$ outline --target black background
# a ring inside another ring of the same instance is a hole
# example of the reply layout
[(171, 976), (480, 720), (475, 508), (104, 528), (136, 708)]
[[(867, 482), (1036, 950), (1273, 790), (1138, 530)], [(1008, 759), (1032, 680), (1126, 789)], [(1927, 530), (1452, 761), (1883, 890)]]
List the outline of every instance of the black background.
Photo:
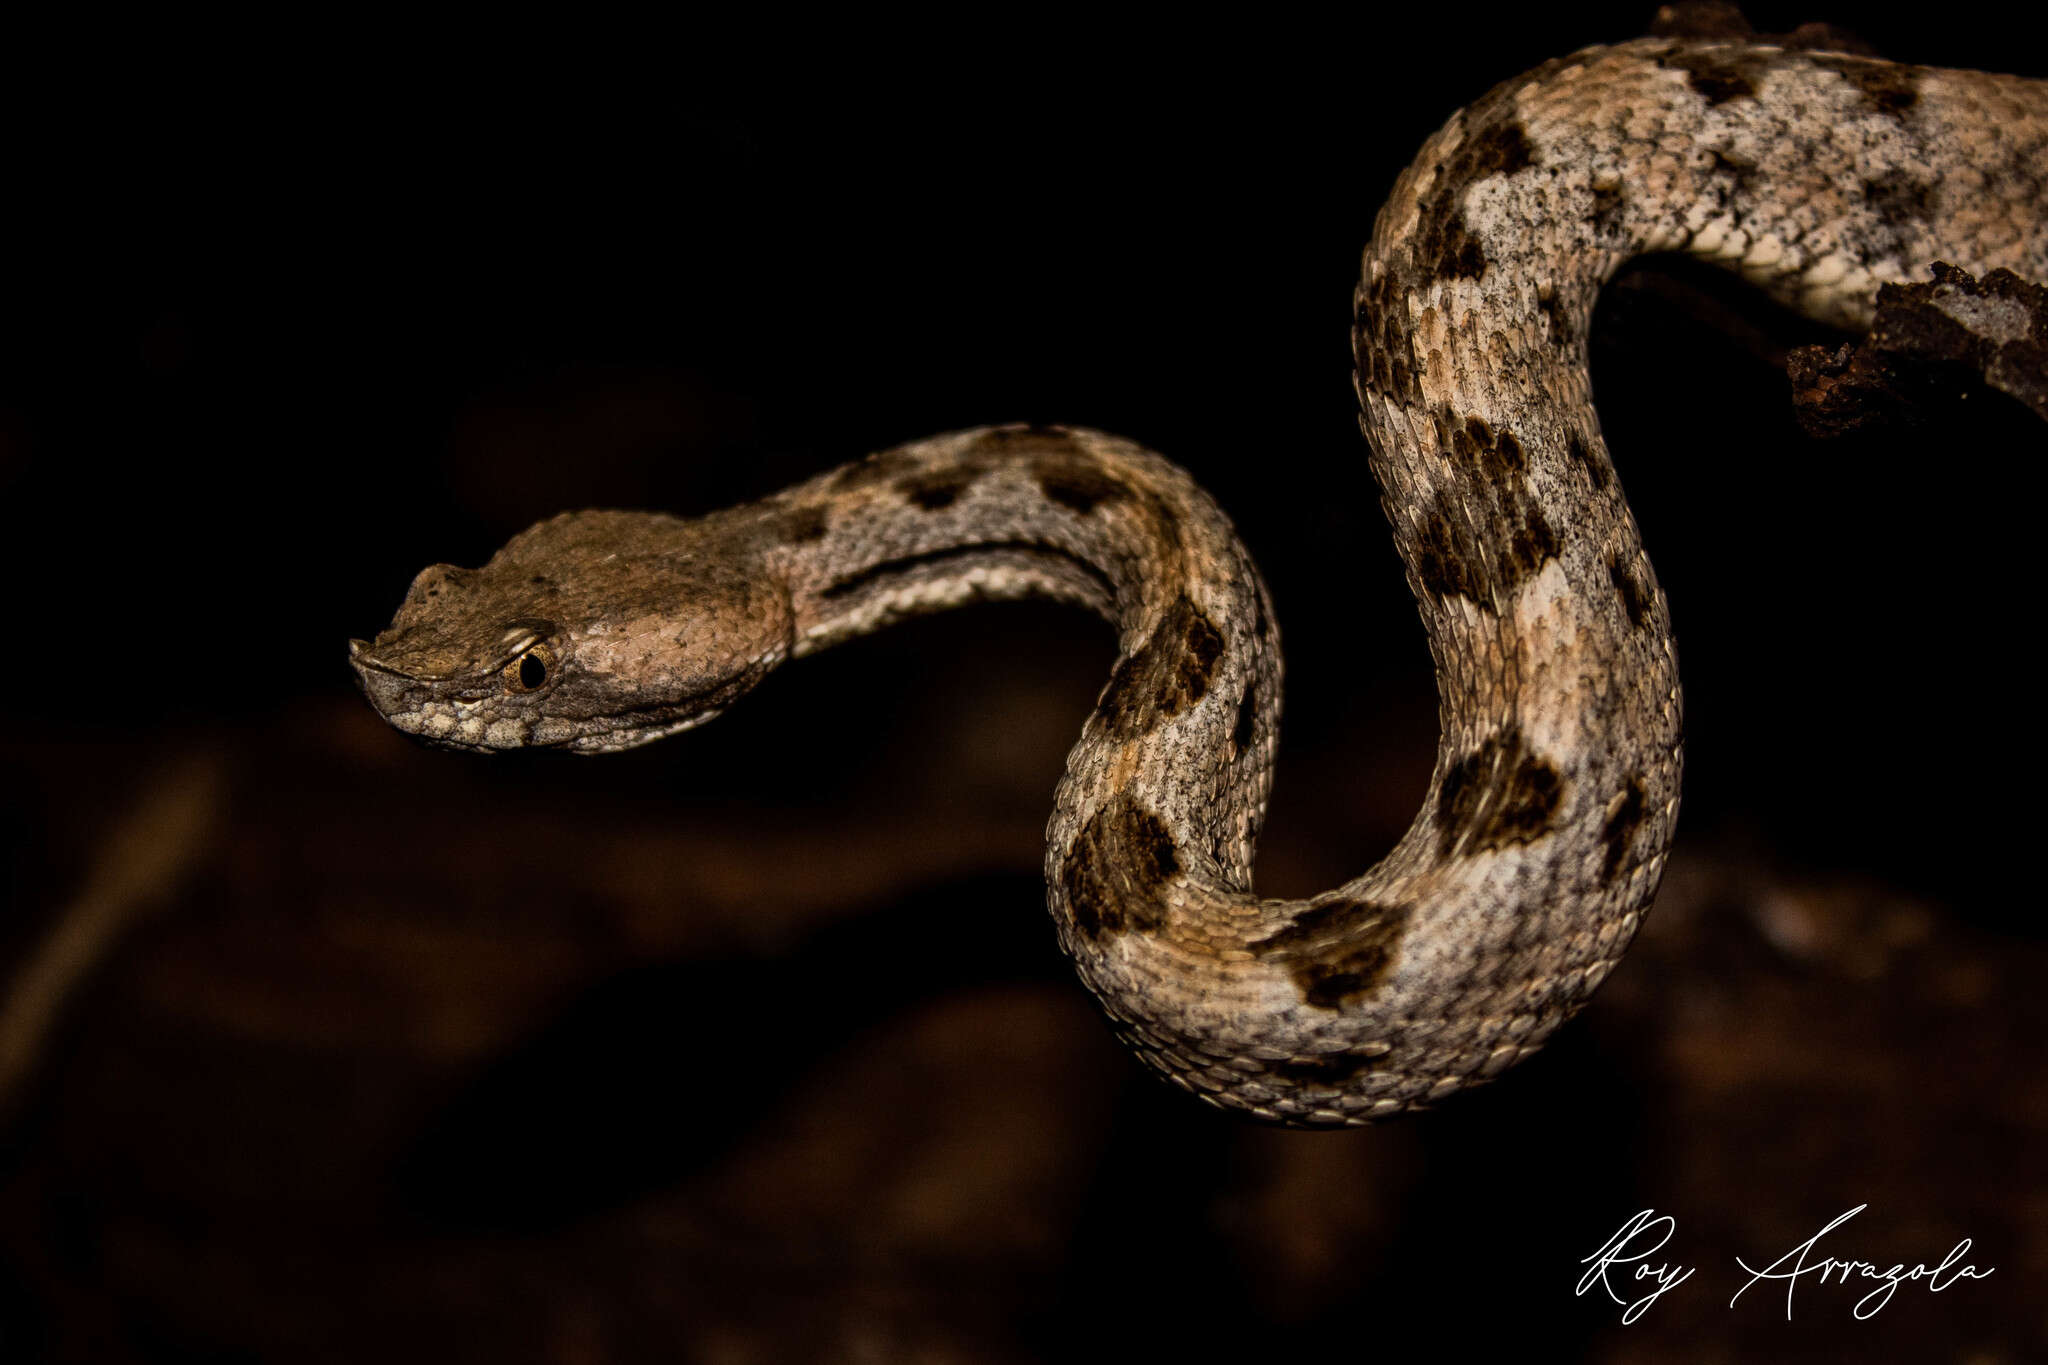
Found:
[[(1288, 648), (1288, 708), (1261, 890), (1300, 895), (1352, 876), (1392, 843), (1419, 799), (1435, 739), (1429, 660), (1364, 465), (1348, 387), (1348, 290), (1373, 213), (1402, 163), (1455, 106), (1549, 55), (1641, 30), (1638, 6), (1133, 21), (1072, 13), (744, 25), (693, 20), (670, 32), (268, 35), (261, 63), (186, 32), (198, 56), (82, 70), (21, 124), (0, 335), (0, 495), (11, 513), (6, 816), (13, 913), (0, 946), (23, 958), (100, 855), (96, 845), (167, 755), (218, 750), (235, 794), (207, 872), (87, 983), (12, 1124), (0, 1350), (123, 1359), (316, 1358), (340, 1312), (389, 1358), (459, 1342), (491, 1295), (395, 1291), (412, 1326), (369, 1327), (388, 1302), (360, 1270), (429, 1244), (501, 1294), (604, 1259), (588, 1229), (680, 1184), (712, 1185), (784, 1088), (903, 1003), (1012, 972), (1065, 991), (1036, 900), (1034, 822), (1111, 657), (1107, 630), (1051, 608), (1012, 606), (920, 622), (783, 672), (716, 727), (617, 760), (471, 760), (409, 748), (351, 700), (342, 641), (378, 630), (421, 565), (477, 562), (530, 521), (574, 505), (711, 511), (894, 442), (983, 421), (1060, 420), (1127, 433), (1186, 465), (1231, 513), (1271, 583)], [(1689, 709), (1682, 857), (1907, 896), (1989, 958), (2039, 961), (2037, 899), (2008, 884), (2034, 840), (2033, 602), (2043, 436), (2027, 414), (1981, 395), (1920, 429), (1815, 445), (1797, 437), (1775, 352), (1825, 335), (1690, 270), (1649, 270), (1610, 288), (1596, 323), (1594, 377), (1604, 425), (1676, 620)], [(1576, 1259), (1637, 1206), (1679, 1203), (1630, 1090), (1629, 1049), (1590, 1042), (1581, 1030), (1503, 1085), (1396, 1131), (1356, 1279), (1300, 1302), (1266, 1290), (1227, 1229), (1239, 1131), (1091, 1054), (1098, 1116), (1081, 1214), (1026, 1268), (902, 1273), (957, 1358), (1065, 1358), (1090, 1341), (1308, 1349), (1453, 1330), (1629, 1359), (1610, 1318), (1568, 1294)], [(292, 1087), (379, 1062), (195, 1035), (178, 1063), (207, 1084), (149, 1091), (131, 1039), (190, 1025), (171, 987), (136, 992), (157, 954), (201, 953), (200, 994), (269, 971), (253, 942), (363, 897), (399, 923), (468, 896), (443, 947), (411, 961), (424, 991), (493, 942), (493, 906), (574, 926), (612, 820), (699, 825), (730, 841), (738, 879), (803, 880), (789, 850), (893, 828), (859, 884), (816, 887), (791, 927), (750, 930), (743, 969), (613, 950), (408, 1091), (403, 1118), (359, 1134)], [(1821, 15), (1766, 6), (1750, 14), (1767, 31), (1827, 17), (1902, 59), (2047, 74), (2039, 38), (1987, 6)], [(844, 1291), (830, 1253), (786, 1260), (766, 1214), (725, 1336), (775, 1358), (856, 1354), (799, 1310)], [(614, 1312), (620, 1273), (582, 1275), (606, 1355), (714, 1355), (696, 1310)], [(2035, 1212), (1997, 1304), (1914, 1303), (1926, 1342), (2031, 1343), (2019, 1265), (2048, 1235)], [(1757, 1188), (1687, 1191), (1807, 1218), (1805, 1172), (1838, 1156), (1825, 1144)], [(179, 1220), (192, 1253), (177, 1274), (120, 1253), (124, 1226)], [(1982, 1004), (1982, 1044), (2038, 1080), (2037, 1041), (2000, 1041), (2007, 1000)], [(971, 851), (903, 873), (890, 850), (958, 839)], [(1872, 1206), (1928, 1176), (1905, 1158), (1869, 1177)], [(1909, 1112), (1923, 1054), (1872, 1083)], [(1977, 1163), (1967, 1201), (2008, 1196), (2003, 1167)], [(246, 1268), (276, 1257), (306, 1269), (287, 1292)], [(1022, 1276), (1021, 1307), (955, 1311)], [(1807, 1343), (1831, 1351), (1851, 1324), (1830, 1319)], [(803, 831), (760, 854), (750, 829)], [(544, 1333), (534, 1358), (575, 1357)]]

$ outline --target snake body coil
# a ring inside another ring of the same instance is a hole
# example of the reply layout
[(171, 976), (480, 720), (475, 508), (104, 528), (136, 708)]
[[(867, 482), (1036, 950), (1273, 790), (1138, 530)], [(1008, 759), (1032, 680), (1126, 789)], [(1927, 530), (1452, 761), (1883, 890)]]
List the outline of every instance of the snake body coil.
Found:
[(1426, 804), (1390, 856), (1352, 882), (1303, 902), (1258, 898), (1251, 869), (1275, 754), (1281, 666), (1270, 601), (1247, 553), (1212, 500), (1173, 464), (1118, 438), (1078, 429), (1004, 427), (952, 433), (880, 453), (753, 504), (689, 522), (652, 513), (574, 512), (529, 528), (480, 570), (426, 569), (384, 635), (351, 650), (366, 695), (397, 728), (457, 748), (626, 748), (709, 719), (778, 663), (915, 614), (982, 599), (1044, 594), (1090, 607), (1116, 623), (1120, 656), (1059, 785), (1045, 856), (1050, 907), (1062, 944), (1127, 1041), (1163, 1074), (1217, 1104), (1300, 1125), (1357, 1124), (1441, 1097), (1526, 1057), (1592, 993), (1621, 956), (1656, 888), (1673, 835), (1680, 777), (1681, 705), (1667, 609), (1613, 471), (1590, 400), (1585, 335), (1597, 288), (1630, 256), (1683, 250), (1737, 270), (1801, 311), (1838, 325), (1867, 325), (1878, 284), (1919, 278), (1932, 260), (2048, 277), (2048, 84), (1816, 52), (1660, 39), (1580, 52), (1502, 85), (1451, 119), (1400, 178), (1378, 220), (1355, 298), (1356, 383), (1374, 468), (1438, 669), (1442, 738)]

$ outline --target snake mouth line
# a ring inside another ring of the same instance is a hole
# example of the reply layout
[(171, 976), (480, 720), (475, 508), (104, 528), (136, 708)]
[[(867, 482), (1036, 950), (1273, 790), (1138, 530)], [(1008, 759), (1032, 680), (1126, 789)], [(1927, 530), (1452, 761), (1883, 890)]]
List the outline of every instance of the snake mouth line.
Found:
[(502, 651), (481, 667), (452, 671), (432, 672), (400, 667), (370, 653), (371, 642), (352, 638), (349, 642), (350, 663), (359, 668), (418, 684), (442, 684), (456, 682), (465, 678), (487, 679), (537, 644), (544, 637), (523, 635), (516, 646)]
[(369, 653), (370, 642), (353, 638), (348, 641), (350, 663), (358, 668), (372, 671), (396, 678), (417, 681), (442, 681), (446, 678), (437, 678), (401, 670)]

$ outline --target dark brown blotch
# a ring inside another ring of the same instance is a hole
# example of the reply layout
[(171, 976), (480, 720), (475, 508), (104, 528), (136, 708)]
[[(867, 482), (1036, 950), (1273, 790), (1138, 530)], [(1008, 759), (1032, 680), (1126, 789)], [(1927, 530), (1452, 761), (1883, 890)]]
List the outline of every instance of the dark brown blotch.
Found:
[(1076, 928), (1092, 942), (1113, 934), (1156, 931), (1165, 921), (1164, 885), (1182, 870), (1177, 850), (1164, 822), (1126, 790), (1110, 799), (1086, 824), (1062, 866), (1061, 882)]
[(1592, 444), (1576, 431), (1570, 431), (1565, 439), (1568, 458), (1585, 471), (1591, 488), (1596, 492), (1606, 490), (1611, 480), (1611, 473), (1605, 461), (1595, 455)]
[(1493, 440), (1493, 434), (1490, 426), (1482, 417), (1470, 416), (1465, 419), (1460, 432), (1464, 452), (1469, 458), (1477, 451), (1490, 446)]
[(1278, 932), (1246, 945), (1258, 957), (1277, 956), (1288, 963), (1290, 973), (1308, 1004), (1333, 1009), (1368, 994), (1382, 982), (1395, 961), (1397, 948), (1412, 913), (1406, 904), (1384, 904), (1338, 895), (1314, 903)]
[(1922, 70), (1914, 66), (1883, 62), (1871, 62), (1827, 55), (1815, 55), (1811, 60), (1817, 65), (1834, 70), (1857, 89), (1876, 111), (1891, 118), (1901, 120), (1917, 105)]
[(1367, 901), (1339, 894), (1316, 901), (1276, 932), (1248, 945), (1253, 954), (1263, 956), (1278, 952), (1290, 952), (1306, 945), (1341, 941), (1340, 946), (1354, 946), (1359, 941), (1381, 937), (1383, 927), (1393, 920), (1405, 923), (1407, 912), (1405, 907)]
[(1719, 105), (1736, 99), (1753, 97), (1769, 64), (1768, 59), (1757, 52), (1731, 48), (1680, 49), (1661, 59), (1661, 65), (1686, 72), (1689, 86), (1711, 105)]
[(1183, 664), (1180, 690), (1190, 706), (1205, 693), (1212, 678), (1214, 666), (1224, 651), (1224, 640), (1208, 617), (1190, 603), (1190, 618), (1187, 631), (1187, 654)]
[(1521, 507), (1519, 518), (1510, 523), (1505, 559), (1508, 571), (1507, 580), (1512, 585), (1518, 585), (1539, 572), (1543, 563), (1558, 556), (1561, 547), (1555, 529), (1540, 509), (1531, 502)]
[(1499, 597), (1511, 593), (1561, 551), (1559, 534), (1531, 493), (1519, 466), (1527, 461), (1519, 442), (1510, 435), (1504, 442), (1495, 437), (1482, 449), (1472, 443), (1470, 428), (1458, 429), (1457, 452), (1477, 461), (1488, 482), (1463, 505), (1437, 495), (1419, 522), (1414, 564), (1421, 588), (1438, 599), (1461, 594), (1480, 607), (1497, 611)]
[(1067, 462), (1043, 461), (1034, 470), (1041, 489), (1048, 498), (1082, 515), (1087, 515), (1101, 505), (1129, 497), (1131, 492), (1128, 485), (1091, 463), (1076, 460)]
[(1239, 704), (1232, 734), (1234, 752), (1240, 756), (1248, 752), (1254, 739), (1257, 715), (1256, 690), (1254, 685), (1247, 685)]
[(1464, 520), (1440, 498), (1435, 499), (1419, 523), (1416, 556), (1417, 577), (1423, 590), (1437, 600), (1460, 594), (1478, 605), (1492, 609), (1493, 595), (1485, 564), (1469, 534)]
[(806, 544), (815, 542), (823, 538), (828, 528), (829, 520), (826, 510), (822, 505), (795, 508), (783, 522), (782, 533), (784, 540), (791, 544)]
[(1134, 653), (1118, 662), (1094, 713), (1114, 736), (1129, 737), (1150, 729), (1157, 723), (1189, 710), (1206, 695), (1225, 647), (1223, 637), (1208, 616), (1183, 593), (1167, 610), (1155, 630)]
[(1646, 586), (1637, 576), (1632, 565), (1626, 562), (1619, 553), (1609, 556), (1608, 563), (1610, 578), (1632, 627), (1641, 628), (1649, 608), (1650, 594)]
[(1454, 152), (1436, 167), (1435, 187), (1419, 209), (1420, 231), (1416, 240), (1417, 263), (1439, 277), (1478, 278), (1487, 266), (1483, 247), (1464, 225), (1463, 201), (1466, 191), (1483, 179), (1516, 173), (1534, 164), (1534, 153), (1510, 100), (1467, 111), (1465, 118), (1466, 136)]
[(1437, 425), (1456, 457), (1476, 468), (1492, 482), (1503, 483), (1520, 478), (1526, 474), (1528, 466), (1526, 453), (1518, 437), (1505, 428), (1496, 429), (1481, 417), (1468, 415), (1461, 424), (1447, 413), (1439, 417)]
[(1361, 288), (1354, 302), (1353, 334), (1354, 356), (1360, 387), (1369, 392), (1383, 392), (1403, 404), (1414, 406), (1424, 401), (1413, 346), (1413, 330), (1407, 325), (1404, 292), (1391, 275), (1383, 275)]
[(1440, 784), (1435, 819), (1439, 832), (1439, 853), (1446, 858), (1461, 847), (1466, 856), (1533, 841), (1551, 830), (1562, 801), (1564, 781), (1556, 766), (1527, 747), (1517, 725), (1510, 724), (1450, 766)]
[(1338, 1009), (1348, 1002), (1362, 998), (1376, 988), (1390, 970), (1394, 960), (1392, 946), (1371, 945), (1324, 963), (1305, 964), (1294, 969), (1293, 976), (1305, 1002), (1319, 1008)]
[(1713, 66), (1698, 66), (1690, 69), (1689, 83), (1694, 90), (1705, 98), (1709, 105), (1717, 105), (1739, 98), (1754, 96), (1756, 88), (1748, 74), (1732, 68)]
[(1496, 428), (1476, 415), (1460, 419), (1446, 408), (1435, 413), (1435, 427), (1450, 458), (1474, 470), (1481, 484), (1461, 508), (1439, 498), (1424, 524), (1418, 551), (1418, 573), (1427, 588), (1439, 594), (1462, 591), (1476, 603), (1497, 606), (1487, 587), (1510, 593), (1560, 551), (1560, 537), (1527, 483), (1529, 457), (1518, 437), (1506, 428)]
[(1603, 827), (1601, 838), (1604, 850), (1602, 873), (1603, 883), (1613, 883), (1627, 857), (1635, 835), (1645, 820), (1645, 789), (1640, 777), (1631, 777), (1613, 807)]
[(1437, 276), (1448, 278), (1479, 278), (1488, 264), (1482, 244), (1465, 227), (1461, 220), (1443, 223), (1436, 234), (1437, 248), (1427, 260)]
[(955, 468), (946, 468), (924, 472), (897, 482), (895, 488), (907, 501), (926, 511), (937, 511), (950, 506), (972, 485), (976, 476), (974, 471)]
[(1469, 178), (1476, 179), (1488, 176), (1513, 174), (1534, 164), (1533, 151), (1520, 120), (1511, 116), (1496, 121), (1475, 134), (1470, 134), (1461, 151), (1467, 164)]

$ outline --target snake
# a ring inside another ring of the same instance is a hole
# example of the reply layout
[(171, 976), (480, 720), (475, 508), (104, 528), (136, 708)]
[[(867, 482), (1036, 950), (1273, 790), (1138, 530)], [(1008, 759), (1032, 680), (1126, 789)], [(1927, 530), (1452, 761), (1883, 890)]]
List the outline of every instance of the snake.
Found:
[(719, 714), (779, 665), (916, 615), (986, 600), (1046, 597), (1097, 612), (1116, 629), (1118, 656), (1057, 784), (1043, 859), (1049, 911), (1061, 947), (1123, 1041), (1162, 1076), (1216, 1106), (1289, 1127), (1355, 1127), (1440, 1100), (1529, 1058), (1609, 977), (1651, 904), (1674, 842), (1682, 766), (1682, 705), (1671, 618), (1595, 415), (1588, 365), (1589, 322), (1601, 284), (1637, 255), (1681, 252), (1735, 272), (1806, 317), (1852, 331), (1869, 327), (1878, 288), (1919, 278), (1933, 261), (2048, 279), (2048, 82), (1746, 39), (1665, 36), (1582, 50), (1507, 81), (1451, 116), (1397, 180), (1374, 225), (1353, 300), (1354, 383), (1369, 461), (1435, 664), (1441, 737), (1423, 804), (1391, 853), (1335, 890), (1292, 900), (1256, 895), (1252, 870), (1277, 754), (1282, 666), (1273, 601), (1224, 511), (1183, 469), (1129, 440), (1085, 428), (1014, 423), (952, 432), (884, 450), (748, 504), (689, 519), (649, 511), (579, 510), (532, 525), (476, 570), (437, 564), (419, 573), (386, 631), (349, 645), (357, 685), (390, 726), (438, 747), (616, 752), (689, 729)]

